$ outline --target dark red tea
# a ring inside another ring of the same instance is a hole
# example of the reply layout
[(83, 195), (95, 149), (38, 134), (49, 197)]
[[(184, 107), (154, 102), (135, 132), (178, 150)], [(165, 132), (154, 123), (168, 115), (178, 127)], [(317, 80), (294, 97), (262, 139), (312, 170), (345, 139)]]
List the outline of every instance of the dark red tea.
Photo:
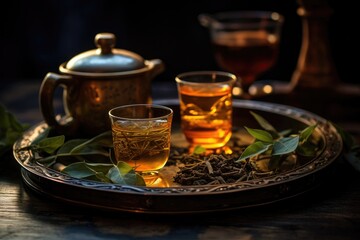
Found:
[(234, 32), (221, 34), (214, 40), (213, 44), (216, 60), (221, 68), (222, 68), (233, 73), (241, 78), (243, 87), (247, 87), (252, 84), (256, 77), (274, 65), (276, 61), (278, 53), (278, 41), (274, 35), (269, 35), (263, 31), (255, 32), (247, 31), (249, 32)]

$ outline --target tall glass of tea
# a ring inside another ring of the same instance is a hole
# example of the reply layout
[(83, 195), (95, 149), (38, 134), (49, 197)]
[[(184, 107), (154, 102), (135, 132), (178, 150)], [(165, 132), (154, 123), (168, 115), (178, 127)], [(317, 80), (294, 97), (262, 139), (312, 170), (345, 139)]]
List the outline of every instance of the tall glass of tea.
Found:
[(208, 28), (210, 32), (210, 37), (213, 48), (215, 59), (220, 68), (236, 75), (238, 80), (233, 90), (233, 96), (242, 97), (246, 97), (249, 88), (258, 77), (273, 66), (276, 62), (278, 57), (280, 36), (284, 18), (280, 13), (264, 11), (238, 11), (234, 12), (222, 12), (211, 15), (209, 14), (201, 14), (198, 16), (200, 24)]
[(175, 79), (177, 84), (180, 103), (181, 127), (184, 134), (191, 147), (199, 145), (207, 149), (216, 149), (225, 146), (232, 134), (232, 89), (236, 79), (235, 75), (227, 72), (213, 71), (195, 71), (193, 72), (187, 72), (177, 75)]

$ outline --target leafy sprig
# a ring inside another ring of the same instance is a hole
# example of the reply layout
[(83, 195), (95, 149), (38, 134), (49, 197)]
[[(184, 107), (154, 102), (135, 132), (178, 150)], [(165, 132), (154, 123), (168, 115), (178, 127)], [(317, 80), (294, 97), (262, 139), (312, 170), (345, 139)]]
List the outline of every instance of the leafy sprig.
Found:
[[(71, 139), (65, 142), (65, 136), (61, 135), (60, 136), (48, 137), (49, 128), (37, 137), (37, 139), (33, 141), (31, 145), (21, 149), (18, 151), (28, 149), (38, 154), (38, 157), (33, 160), (48, 167), (55, 166), (64, 162), (71, 161), (70, 164), (63, 166), (60, 171), (72, 177), (110, 183), (145, 186), (145, 183), (143, 179), (139, 174), (135, 172), (134, 168), (124, 162), (119, 162), (115, 164), (112, 160), (112, 151), (113, 147), (111, 135), (111, 130), (98, 135), (90, 139)], [(108, 162), (110, 158), (111, 163)]]
[(287, 160), (296, 161), (296, 154), (308, 157), (314, 156), (317, 150), (318, 145), (310, 141), (309, 142), (310, 137), (318, 124), (309, 126), (298, 133), (291, 133), (293, 130), (285, 130), (281, 132), (277, 131), (274, 126), (261, 116), (251, 111), (250, 112), (263, 129), (256, 129), (243, 126), (249, 134), (254, 137), (254, 142), (245, 148), (239, 159), (237, 161), (239, 162), (248, 159), (253, 159), (254, 161), (260, 157), (269, 159), (268, 165), (266, 170), (274, 170), (280, 167), (283, 162)]
[(357, 171), (360, 172), (360, 147), (359, 143), (356, 142), (353, 136), (346, 131), (345, 131), (340, 127), (337, 124), (333, 123), (333, 124), (341, 136), (344, 144), (344, 157), (347, 162)]
[(1, 103), (0, 106), (0, 156), (11, 149), (14, 142), (22, 135), (25, 130), (29, 128), (29, 125), (20, 123), (13, 114), (6, 110), (6, 109)]

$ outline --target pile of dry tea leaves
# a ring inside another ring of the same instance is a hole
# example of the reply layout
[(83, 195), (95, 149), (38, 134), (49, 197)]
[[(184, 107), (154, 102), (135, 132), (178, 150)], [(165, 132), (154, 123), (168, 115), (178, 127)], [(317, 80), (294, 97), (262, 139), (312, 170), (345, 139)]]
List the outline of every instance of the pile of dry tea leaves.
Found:
[(257, 162), (247, 160), (237, 161), (246, 147), (235, 146), (231, 148), (232, 153), (227, 153), (227, 151), (223, 151), (219, 153), (209, 154), (199, 154), (189, 153), (187, 148), (173, 148), (170, 155), (167, 165), (177, 165), (179, 169), (173, 179), (175, 182), (184, 186), (197, 185), (204, 185), (236, 183), (266, 176), (270, 176), (276, 172), (272, 171), (263, 172), (256, 163)]

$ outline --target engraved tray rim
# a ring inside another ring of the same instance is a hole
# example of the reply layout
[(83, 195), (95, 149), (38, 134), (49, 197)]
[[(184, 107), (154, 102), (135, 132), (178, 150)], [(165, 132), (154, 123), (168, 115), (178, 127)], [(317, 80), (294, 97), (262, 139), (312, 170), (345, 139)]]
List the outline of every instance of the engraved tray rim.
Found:
[[(22, 137), (13, 144), (13, 154), (16, 161), (20, 164), (23, 181), (33, 190), (66, 202), (103, 209), (108, 209), (129, 212), (136, 212), (158, 214), (172, 214), (195, 213), (223, 211), (235, 209), (252, 207), (267, 204), (294, 197), (308, 191), (322, 183), (329, 173), (329, 166), (341, 155), (343, 146), (341, 136), (330, 122), (314, 113), (294, 107), (280, 104), (249, 100), (233, 99), (234, 108), (243, 108), (251, 110), (258, 110), (278, 114), (301, 122), (307, 125), (318, 123), (317, 129), (321, 134), (324, 141), (324, 149), (320, 154), (308, 163), (296, 169), (269, 177), (246, 181), (234, 184), (202, 185), (188, 186), (154, 187), (143, 187), (104, 183), (74, 178), (31, 162), (33, 155), (31, 151), (17, 151), (21, 148), (30, 144), (32, 139), (47, 127), (47, 123), (41, 122), (33, 126), (24, 133)], [(178, 99), (161, 99), (153, 102), (157, 104), (174, 106), (179, 104)]]

